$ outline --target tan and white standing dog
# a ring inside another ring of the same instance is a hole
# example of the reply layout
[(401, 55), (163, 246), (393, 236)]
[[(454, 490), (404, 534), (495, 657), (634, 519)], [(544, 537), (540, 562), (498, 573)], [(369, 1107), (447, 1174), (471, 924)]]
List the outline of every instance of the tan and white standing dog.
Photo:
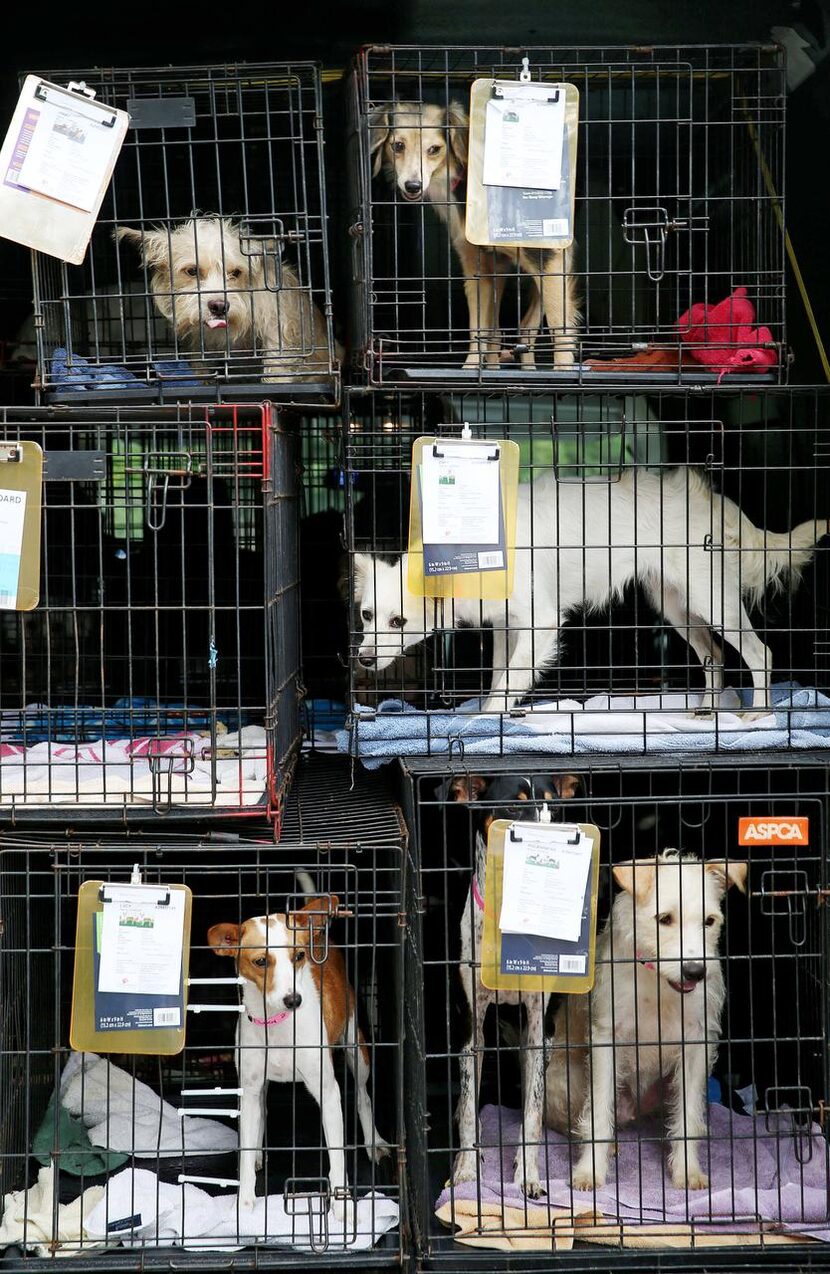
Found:
[(282, 243), (253, 236), (245, 248), (241, 224), (228, 218), (210, 215), (195, 217), (174, 226), (143, 230), (123, 226), (115, 228), (116, 241), (132, 243), (141, 255), (156, 308), (174, 329), (179, 345), (196, 357), (198, 370), (210, 371), (211, 358), (256, 359), (262, 362), (262, 380), (268, 383), (289, 383), (320, 379), (330, 365), (330, 340), (326, 320), (292, 266), (281, 258)]
[(342, 1219), (347, 1191), (343, 1113), (340, 1088), (335, 1074), (331, 1049), (344, 1044), (347, 1061), (355, 1076), (357, 1108), (367, 1153), (377, 1163), (390, 1149), (375, 1127), (367, 1085), (370, 1071), (368, 1050), (356, 1019), (354, 992), (348, 980), (342, 953), (329, 941), (327, 928), (340, 903), (336, 895), (310, 899), (300, 911), (256, 917), (241, 924), (219, 923), (208, 931), (208, 943), (219, 956), (233, 957), (243, 984), (243, 1006), (237, 1034), (237, 1069), (241, 1091), (239, 1182), (240, 1206), (249, 1210), (254, 1205), (256, 1171), (262, 1166), (268, 1081), (302, 1082), (320, 1105), (324, 1133), (329, 1156), (332, 1207)]
[(704, 1189), (709, 1180), (700, 1163), (700, 1145), (706, 1136), (707, 1082), (716, 1058), (725, 990), (719, 952), (725, 891), (733, 884), (745, 893), (747, 863), (702, 861), (695, 856), (668, 849), (658, 856), (613, 867), (613, 875), (621, 888), (597, 944), (597, 979), (591, 994), (565, 997), (557, 1013), (546, 1078), (546, 1122), (561, 1133), (576, 1133), (584, 1143), (571, 1175), (574, 1189), (589, 1190), (605, 1185), (617, 1127), (659, 1104), (665, 1083), (670, 1177), (675, 1188)]
[(482, 248), (469, 243), (465, 231), (465, 205), (456, 193), (467, 177), (469, 117), (460, 102), (451, 102), (446, 108), (418, 101), (394, 101), (375, 108), (369, 119), (369, 135), (374, 177), (383, 170), (388, 181), (408, 203), (428, 201), (449, 228), (450, 240), (462, 268), (469, 315), (470, 344), (465, 366), (498, 365), (502, 357), (499, 313), (507, 279), (523, 271), (533, 282), (532, 297), (520, 321), (521, 364), (535, 367), (535, 346), (544, 317), (554, 343), (554, 366), (563, 369), (574, 365), (575, 336), (580, 320), (575, 282), (571, 273), (571, 249), (561, 250), (505, 247)]

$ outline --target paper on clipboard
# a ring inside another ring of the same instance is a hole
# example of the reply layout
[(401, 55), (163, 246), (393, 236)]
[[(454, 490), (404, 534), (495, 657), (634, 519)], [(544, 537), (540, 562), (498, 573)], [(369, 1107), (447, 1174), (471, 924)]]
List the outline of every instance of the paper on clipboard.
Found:
[(422, 460), (423, 539), (425, 544), (451, 544), (492, 545), (499, 541), (500, 496), (498, 452), (491, 444), (463, 444), (456, 446), (444, 443), (438, 455), (435, 447), (424, 449)]
[(490, 99), (486, 106), (483, 166), (483, 181), (484, 185), (530, 189), (555, 190), (560, 186), (565, 119), (565, 94), (545, 88), (540, 92), (532, 86), (522, 86), (520, 90), (504, 91), (503, 96)]
[(126, 112), (95, 102), (92, 91), (61, 87), (30, 74), (25, 83), (0, 153), (0, 233), (10, 240), (77, 265), (82, 261), (96, 220), (130, 121)]
[(555, 829), (521, 823), (518, 840), (505, 842), (502, 903), (499, 924), (502, 933), (524, 933), (573, 942), (578, 941), (582, 926), (583, 908), (593, 849), (592, 840), (580, 832), (573, 839), (563, 839)]
[(184, 894), (180, 891), (134, 886), (120, 888), (109, 886), (103, 912), (98, 990), (106, 992), (135, 993), (146, 995), (177, 995), (181, 976), (184, 916)]

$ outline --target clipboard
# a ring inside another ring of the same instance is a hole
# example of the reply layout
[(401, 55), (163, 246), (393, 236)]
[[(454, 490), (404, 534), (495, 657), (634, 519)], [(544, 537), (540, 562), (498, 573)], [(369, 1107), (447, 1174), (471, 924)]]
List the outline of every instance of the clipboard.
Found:
[(126, 134), (129, 118), (126, 112), (95, 101), (95, 92), (82, 83), (70, 83), (66, 88), (33, 75), (27, 75), (0, 153), (0, 233), (9, 240), (71, 264), (82, 264), (107, 189)]

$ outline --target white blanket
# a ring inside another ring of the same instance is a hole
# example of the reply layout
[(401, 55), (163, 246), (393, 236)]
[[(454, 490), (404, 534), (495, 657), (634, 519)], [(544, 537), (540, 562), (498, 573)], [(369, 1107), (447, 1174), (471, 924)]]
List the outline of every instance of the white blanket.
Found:
[[(80, 745), (42, 742), (28, 748), (8, 743), (0, 744), (0, 805), (16, 803), (97, 806), (112, 804), (165, 805), (169, 800), (178, 805), (249, 806), (264, 800), (268, 774), (266, 732), (261, 726), (249, 726), (236, 733), (221, 735), (217, 758), (212, 757), (209, 736), (193, 733), (157, 738), (146, 737), (117, 740), (99, 740)], [(239, 754), (226, 757), (229, 750)]]
[(69, 1112), (83, 1122), (93, 1145), (143, 1158), (217, 1154), (235, 1151), (238, 1143), (237, 1132), (216, 1120), (183, 1116), (145, 1084), (110, 1062), (92, 1053), (70, 1054), (61, 1078), (60, 1102)]
[(385, 1233), (398, 1225), (399, 1209), (396, 1201), (374, 1191), (347, 1206), (345, 1223), (330, 1212), (328, 1216), (287, 1213), (282, 1195), (257, 1199), (251, 1212), (240, 1212), (237, 1194), (212, 1196), (195, 1186), (166, 1184), (146, 1169), (126, 1168), (111, 1178), (106, 1187), (90, 1187), (74, 1202), (58, 1206), (54, 1235), (54, 1174), (52, 1166), (41, 1169), (36, 1186), (5, 1195), (0, 1233), (0, 1248), (16, 1243), (42, 1257), (80, 1255), (104, 1246), (150, 1247), (171, 1246), (231, 1251), (259, 1242), (304, 1250), (367, 1250)]

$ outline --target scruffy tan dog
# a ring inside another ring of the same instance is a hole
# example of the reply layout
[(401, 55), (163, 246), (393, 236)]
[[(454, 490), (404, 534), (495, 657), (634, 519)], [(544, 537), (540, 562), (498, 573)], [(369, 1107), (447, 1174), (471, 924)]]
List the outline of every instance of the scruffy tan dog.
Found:
[(150, 285), (157, 310), (173, 327), (178, 343), (193, 356), (199, 371), (215, 370), (220, 360), (229, 357), (234, 364), (247, 357), (262, 363), (262, 380), (268, 383), (318, 382), (330, 367), (328, 324), (292, 266), (280, 258), (281, 242), (252, 238), (246, 246), (239, 222), (211, 215), (192, 218), (174, 227), (145, 230), (117, 226), (115, 238), (135, 245), (150, 276)]
[(465, 231), (466, 206), (457, 193), (467, 177), (469, 117), (461, 104), (452, 101), (447, 108), (416, 101), (398, 101), (379, 106), (369, 119), (370, 152), (373, 157), (373, 176), (383, 171), (389, 183), (409, 202), (429, 201), (449, 229), (451, 242), (461, 264), (469, 313), (470, 343), (465, 368), (499, 364), (501, 357), (500, 308), (507, 280), (523, 271), (534, 283), (529, 303), (520, 323), (521, 363), (528, 367), (536, 366), (534, 349), (544, 317), (554, 343), (554, 365), (561, 370), (574, 365), (575, 333), (579, 324), (576, 284), (571, 273), (571, 250), (519, 248), (480, 248), (468, 242)]

